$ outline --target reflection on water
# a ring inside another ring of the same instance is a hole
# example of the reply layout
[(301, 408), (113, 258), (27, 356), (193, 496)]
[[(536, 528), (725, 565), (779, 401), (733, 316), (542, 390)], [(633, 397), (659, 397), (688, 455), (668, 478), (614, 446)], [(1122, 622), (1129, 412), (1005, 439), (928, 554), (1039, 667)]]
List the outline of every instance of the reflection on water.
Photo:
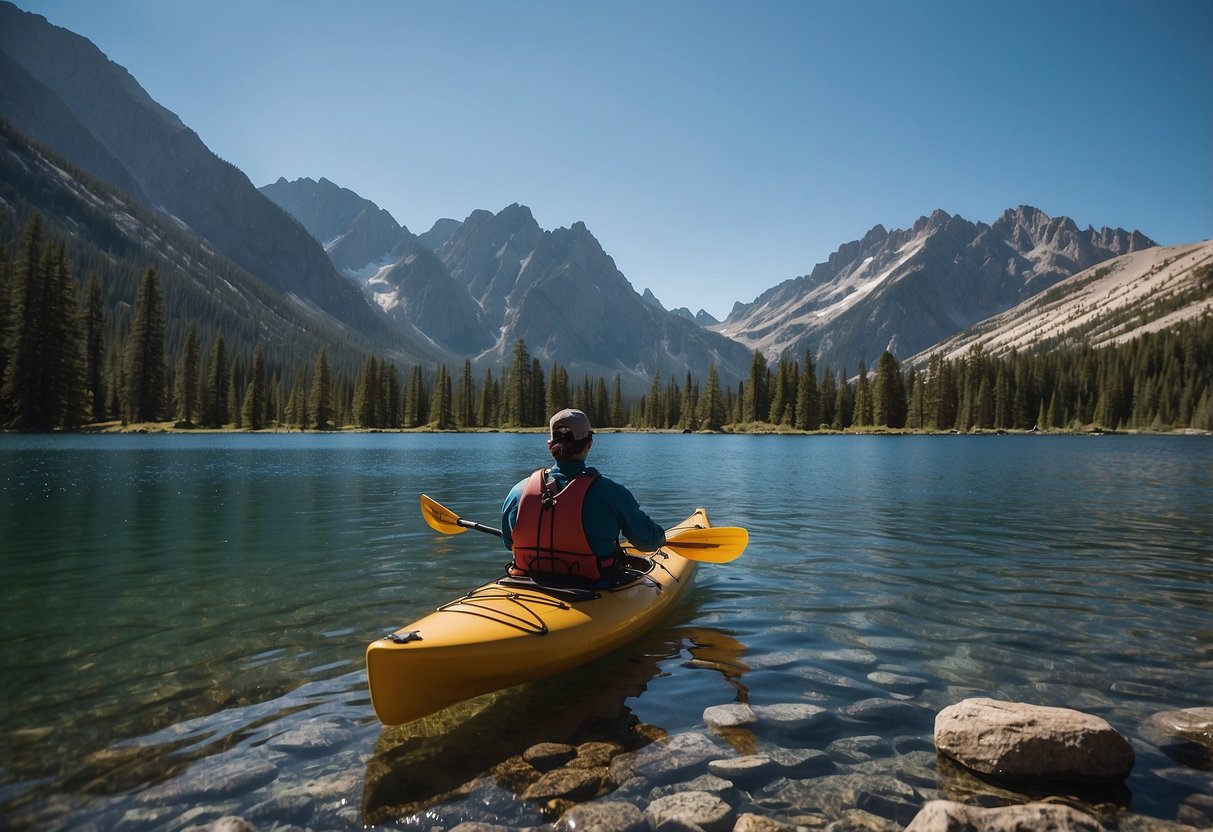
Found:
[[(750, 549), (730, 565), (701, 567), (689, 597), (650, 635), (586, 668), (485, 699), (403, 729), (381, 729), (367, 700), (362, 664), (365, 646), (498, 572), (507, 554), (488, 536), (438, 537), (421, 520), (416, 498), (423, 491), (471, 519), (494, 526), (505, 489), (543, 460), (542, 435), (0, 437), (0, 638), (0, 826), (44, 829), (145, 819), (131, 828), (166, 827), (187, 806), (260, 813), (258, 824), (351, 828), (426, 806), (431, 817), (458, 818), (460, 800), (433, 803), (530, 743), (610, 736), (636, 743), (653, 729), (672, 733), (703, 730), (703, 710), (721, 704), (811, 703), (838, 713), (870, 698), (906, 702), (930, 713), (972, 695), (1078, 708), (1105, 718), (1136, 745), (1139, 761), (1127, 783), (1134, 810), (1164, 818), (1201, 787), (1141, 727), (1158, 711), (1207, 705), (1213, 679), (1209, 597), (1213, 579), (1213, 442), (1161, 437), (770, 437), (603, 435), (595, 446), (595, 465), (633, 488), (653, 517), (669, 525), (702, 504), (716, 522), (750, 529)], [(927, 723), (852, 726), (806, 741), (818, 748), (876, 735), (889, 750), (867, 765), (894, 768), (894, 749), (931, 749)], [(247, 777), (231, 795), (207, 796), (203, 766), (215, 760), (241, 760)], [(958, 795), (978, 787), (947, 774), (928, 754), (921, 781), (943, 778)], [(778, 800), (833, 805), (807, 780), (806, 792), (782, 792)], [(725, 739), (738, 754), (770, 739), (741, 733)], [(508, 819), (523, 811), (503, 794), (494, 815)]]
[[(455, 705), (432, 716), (402, 726), (384, 727), (366, 769), (363, 803), (364, 820), (369, 826), (420, 812), (438, 803), (465, 795), (464, 786), (535, 744), (550, 742), (578, 745), (588, 742), (612, 742), (630, 751), (651, 741), (657, 728), (642, 725), (626, 702), (641, 695), (665, 662), (688, 653), (687, 667), (717, 671), (737, 684), (746, 667), (739, 661), (746, 648), (727, 634), (703, 628), (680, 627), (659, 632), (659, 638), (643, 638), (632, 650), (615, 653), (576, 670)], [(496, 809), (496, 822), (530, 825), (536, 821), (511, 795), (503, 795)]]

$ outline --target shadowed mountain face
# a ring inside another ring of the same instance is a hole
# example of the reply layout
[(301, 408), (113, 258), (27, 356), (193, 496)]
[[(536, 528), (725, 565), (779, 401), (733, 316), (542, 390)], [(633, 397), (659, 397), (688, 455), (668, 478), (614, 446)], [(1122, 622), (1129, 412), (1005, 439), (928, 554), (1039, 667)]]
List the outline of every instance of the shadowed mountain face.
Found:
[(284, 295), (295, 297), (363, 333), (386, 332), (384, 323), (353, 285), (338, 275), (323, 251), (302, 226), (255, 189), (243, 173), (214, 155), (173, 113), (156, 103), (126, 70), (106, 58), (90, 41), (7, 3), (0, 3), (0, 90), (0, 114), (22, 131), (108, 184), (183, 224), (219, 252)]

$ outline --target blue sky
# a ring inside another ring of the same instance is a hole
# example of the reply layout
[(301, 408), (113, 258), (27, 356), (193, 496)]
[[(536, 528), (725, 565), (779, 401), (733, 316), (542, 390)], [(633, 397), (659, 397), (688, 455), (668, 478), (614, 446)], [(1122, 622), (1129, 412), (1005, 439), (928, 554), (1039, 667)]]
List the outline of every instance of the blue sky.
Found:
[(1089, 225), (1137, 229), (1166, 245), (1213, 237), (1213, 3), (1208, 0), (1025, 0), (1013, 3), (891, 0), (760, 2), (693, 0), (588, 3), (469, 0), (390, 2), (119, 0), (16, 0), (19, 6), (87, 37), (258, 186), (283, 177), (327, 178), (374, 201), (418, 234), (438, 219), (525, 203), (545, 229), (584, 221), (638, 291), (650, 288), (667, 307), (705, 308), (718, 318), (779, 282), (804, 273), (877, 224), (901, 229), (937, 209), (987, 223), (1021, 203)]

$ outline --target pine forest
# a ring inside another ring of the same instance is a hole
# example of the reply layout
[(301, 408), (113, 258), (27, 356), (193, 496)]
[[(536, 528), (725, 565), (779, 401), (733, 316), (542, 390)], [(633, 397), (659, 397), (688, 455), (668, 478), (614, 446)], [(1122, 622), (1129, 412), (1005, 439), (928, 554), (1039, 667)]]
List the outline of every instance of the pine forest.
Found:
[[(1205, 316), (1113, 347), (1062, 347), (995, 357), (975, 348), (958, 360), (935, 357), (923, 368), (903, 369), (892, 354), (884, 352), (874, 369), (815, 367), (811, 354), (770, 362), (756, 351), (748, 377), (735, 386), (722, 386), (712, 365), (701, 378), (653, 378), (646, 394), (624, 396), (619, 377), (573, 378), (559, 363), (544, 367), (519, 340), (506, 364), (474, 373), (469, 360), (461, 366), (401, 367), (377, 355), (334, 362), (325, 345), (305, 355), (278, 348), (271, 354), (244, 331), (232, 336), (205, 320), (168, 316), (157, 268), (149, 266), (136, 281), (95, 270), (82, 282), (64, 243), (53, 240), (37, 214), (0, 258), (0, 426), (29, 431), (70, 430), (110, 423), (218, 429), (407, 429), (464, 430), (542, 427), (550, 413), (567, 405), (585, 410), (597, 428), (736, 432), (872, 430), (947, 431), (1123, 431), (1213, 430), (1213, 316)], [(130, 295), (118, 298), (107, 282), (121, 284)]]

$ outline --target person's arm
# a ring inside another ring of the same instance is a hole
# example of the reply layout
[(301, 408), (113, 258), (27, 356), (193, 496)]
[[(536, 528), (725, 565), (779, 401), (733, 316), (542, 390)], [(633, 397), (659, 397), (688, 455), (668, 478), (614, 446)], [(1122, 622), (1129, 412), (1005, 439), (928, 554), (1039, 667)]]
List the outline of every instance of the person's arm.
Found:
[(665, 529), (655, 522), (643, 511), (630, 491), (618, 483), (611, 483), (615, 486), (613, 500), (622, 533), (629, 543), (639, 551), (648, 552), (656, 551), (665, 541)]
[(515, 526), (522, 490), (526, 480), (523, 480), (514, 486), (508, 494), (503, 504), (501, 515), (501, 522), (502, 540), (507, 550), (512, 551), (512, 530)]

